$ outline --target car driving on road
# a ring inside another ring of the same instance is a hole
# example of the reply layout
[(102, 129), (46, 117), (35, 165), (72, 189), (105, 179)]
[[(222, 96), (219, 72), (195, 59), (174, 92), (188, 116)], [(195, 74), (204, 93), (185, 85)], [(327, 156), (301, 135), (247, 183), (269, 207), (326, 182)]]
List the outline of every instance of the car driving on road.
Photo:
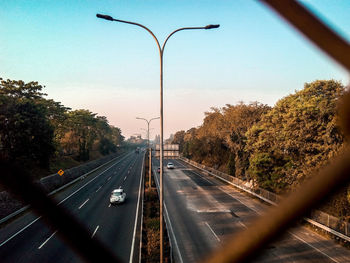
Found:
[(167, 168), (170, 169), (174, 169), (174, 164), (171, 162), (170, 161), (167, 165)]
[(120, 189), (116, 189), (112, 191), (110, 198), (110, 203), (113, 204), (121, 203), (125, 201), (126, 195), (126, 194), (123, 189), (119, 188)]

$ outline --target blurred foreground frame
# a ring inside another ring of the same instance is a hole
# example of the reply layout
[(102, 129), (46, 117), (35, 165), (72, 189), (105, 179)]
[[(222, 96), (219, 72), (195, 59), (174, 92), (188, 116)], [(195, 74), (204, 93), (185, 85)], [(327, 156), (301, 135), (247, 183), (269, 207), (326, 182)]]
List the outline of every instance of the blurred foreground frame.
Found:
[[(278, 206), (269, 208), (264, 215), (258, 218), (248, 229), (237, 234), (222, 247), (217, 250), (207, 258), (207, 262), (247, 262), (258, 256), (260, 250), (286, 230), (292, 223), (301, 218), (320, 202), (328, 197), (349, 181), (350, 167), (350, 151), (349, 146), (341, 156), (335, 159), (332, 163), (301, 186), (298, 191), (283, 199)], [(37, 185), (31, 181), (24, 171), (19, 167), (12, 166), (8, 163), (0, 162), (2, 173), (0, 180), (4, 185), (22, 201), (30, 203), (35, 212), (42, 216), (45, 222), (53, 228), (58, 229), (58, 233), (70, 247), (76, 251), (86, 262), (122, 262), (115, 255), (95, 239), (91, 239), (89, 232), (70, 214), (61, 207), (57, 206), (55, 202)], [(313, 43), (350, 72), (350, 44), (334, 32), (303, 6), (295, 0), (259, 0), (270, 7)], [(340, 110), (342, 118), (344, 136), (349, 138), (350, 132), (350, 119), (346, 119), (350, 114), (350, 95), (345, 95)]]
[[(236, 234), (229, 241), (207, 258), (207, 263), (222, 262), (248, 262), (259, 256), (261, 251), (268, 243), (273, 241), (279, 237), (283, 233), (295, 222), (300, 219), (321, 202), (335, 193), (349, 181), (350, 177), (350, 148), (348, 144), (341, 156), (335, 159), (325, 168), (321, 172), (313, 174), (310, 179), (300, 186), (297, 191), (287, 196), (275, 207), (271, 207), (261, 216), (251, 223), (249, 228)], [(348, 42), (338, 35), (298, 2), (294, 0), (259, 0), (264, 4), (270, 7), (316, 46), (324, 52), (350, 72), (350, 46)], [(346, 138), (350, 138), (350, 96), (348, 92), (342, 99), (339, 106), (343, 132)]]
[(62, 240), (86, 262), (123, 262), (99, 241), (95, 238), (91, 239), (91, 233), (72, 215), (61, 206), (58, 206), (56, 201), (47, 195), (47, 193), (41, 188), (39, 184), (34, 182), (23, 168), (15, 164), (12, 164), (4, 161), (0, 161), (1, 172), (0, 181), (12, 194), (24, 203), (29, 203), (32, 208), (51, 229), (58, 229), (57, 233)]

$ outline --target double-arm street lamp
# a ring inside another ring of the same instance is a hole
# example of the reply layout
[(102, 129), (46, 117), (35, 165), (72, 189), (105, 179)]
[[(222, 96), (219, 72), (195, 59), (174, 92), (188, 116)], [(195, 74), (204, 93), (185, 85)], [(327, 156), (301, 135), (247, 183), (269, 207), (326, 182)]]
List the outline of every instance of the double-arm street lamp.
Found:
[(152, 31), (145, 26), (141, 24), (133, 22), (116, 19), (112, 17), (107, 15), (97, 14), (96, 16), (99, 18), (111, 21), (114, 21), (138, 26), (148, 31), (152, 36), (156, 42), (159, 51), (160, 59), (160, 176), (159, 174), (160, 182), (159, 196), (160, 200), (160, 262), (163, 263), (163, 59), (164, 49), (167, 42), (171, 36), (180, 31), (186, 30), (209, 29), (214, 29), (219, 27), (221, 25), (209, 25), (202, 27), (185, 27), (177, 29), (168, 35), (161, 47), (157, 38)]
[(152, 173), (151, 169), (152, 165), (151, 158), (152, 158), (152, 154), (150, 146), (149, 131), (150, 122), (153, 120), (159, 119), (161, 117), (152, 118), (149, 120), (148, 120), (144, 118), (135, 117), (137, 118), (135, 119), (143, 120), (147, 122), (147, 139), (148, 143), (149, 159), (149, 189), (151, 189), (151, 177)]

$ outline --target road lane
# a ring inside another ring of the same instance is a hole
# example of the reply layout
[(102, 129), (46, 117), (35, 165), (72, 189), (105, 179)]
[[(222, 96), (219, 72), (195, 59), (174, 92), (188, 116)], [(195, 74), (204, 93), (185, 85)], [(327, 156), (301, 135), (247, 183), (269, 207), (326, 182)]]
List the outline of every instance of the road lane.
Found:
[[(95, 179), (69, 198), (64, 201), (61, 205), (69, 211), (75, 216), (90, 230), (92, 236), (99, 239), (125, 261), (129, 261), (136, 210), (143, 160), (143, 154), (138, 154), (132, 153), (122, 159), (115, 162), (115, 165), (94, 177)], [(54, 229), (50, 229), (39, 220), (38, 220), (12, 239), (0, 247), (0, 262), (80, 262), (80, 258), (65, 245), (59, 238), (59, 230)], [(109, 206), (109, 197), (112, 190), (120, 187), (121, 185), (128, 195), (125, 203), (117, 206)], [(80, 187), (75, 186), (56, 196), (56, 200), (63, 200), (88, 182), (92, 178), (88, 176), (80, 185)], [(6, 230), (11, 231), (16, 228), (11, 223), (0, 230), (3, 234), (10, 235)], [(13, 222), (16, 225), (23, 225), (20, 218)], [(27, 221), (28, 214), (22, 220)]]
[[(168, 177), (170, 174), (165, 168), (164, 179), (164, 200), (167, 213), (169, 216), (174, 235), (172, 242), (173, 244), (177, 243), (180, 255), (176, 254), (175, 258), (184, 262), (200, 262), (201, 256), (202, 255), (216, 247), (216, 239), (212, 238), (212, 234), (206, 226), (207, 231), (199, 224), (195, 214), (188, 208), (188, 204), (181, 193), (183, 188), (188, 188), (192, 189), (192, 186), (185, 175), (176, 169), (171, 172), (177, 174), (170, 182)], [(155, 173), (160, 163), (156, 163), (153, 166)], [(157, 178), (157, 184), (159, 184), (158, 177)], [(173, 251), (177, 251), (177, 249), (173, 249)]]
[[(179, 160), (170, 160), (176, 165), (174, 170), (165, 169), (164, 178), (164, 198), (172, 225), (174, 235), (177, 241), (183, 262), (198, 262), (215, 248), (225, 241), (233, 234), (248, 226), (250, 221), (265, 211), (266, 205), (242, 193), (218, 180), (203, 174), (199, 171)], [(268, 246), (255, 262), (350, 262), (350, 251), (304, 227), (297, 227), (292, 229), (287, 233), (281, 236), (281, 239)], [(156, 161), (154, 167), (154, 172), (159, 165)]]

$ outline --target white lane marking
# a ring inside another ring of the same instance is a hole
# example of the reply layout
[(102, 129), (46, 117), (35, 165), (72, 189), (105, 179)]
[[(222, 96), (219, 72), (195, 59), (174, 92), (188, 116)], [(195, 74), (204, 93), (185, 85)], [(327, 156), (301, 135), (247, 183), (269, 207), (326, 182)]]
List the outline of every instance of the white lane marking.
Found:
[(247, 226), (243, 223), (240, 221), (237, 222), (242, 226), (247, 229)]
[[(311, 244), (301, 238), (300, 238), (294, 234), (290, 231), (286, 231), (290, 234), (296, 238), (304, 243), (317, 251), (330, 259), (335, 262), (339, 263), (339, 262), (330, 256), (320, 250)], [(253, 207), (249, 206), (243, 202), (237, 197), (234, 196), (230, 193), (226, 191), (220, 187), (219, 187), (222, 191), (226, 193), (236, 200), (243, 204), (245, 206), (249, 208), (255, 212), (259, 215), (261, 215), (261, 212), (260, 212)]]
[[(141, 212), (140, 212), (142, 216), (141, 217), (140, 228), (139, 245), (139, 262), (137, 263), (141, 263), (142, 257), (141, 258), (142, 252), (142, 243), (143, 237), (142, 239), (143, 227), (143, 218), (144, 208), (143, 210), (144, 204), (144, 198), (142, 198), (141, 207)], [(142, 196), (144, 196), (144, 188), (142, 188)]]
[(127, 176), (125, 176), (124, 181), (126, 180)]
[(308, 245), (323, 255), (327, 257), (334, 262), (339, 263), (340, 263), (340, 262), (336, 260), (319, 249), (314, 246), (303, 239), (292, 233), (293, 232), (288, 231), (288, 233), (295, 237), (297, 239)]
[[(262, 213), (255, 208), (247, 204), (241, 200), (240, 199), (239, 197), (234, 196), (230, 193), (223, 189), (223, 187), (217, 187), (221, 190), (232, 197), (233, 198), (245, 206), (249, 208), (255, 212), (260, 215)], [(287, 231), (296, 238), (303, 242), (307, 245), (313, 248), (317, 251), (330, 259), (335, 262), (339, 263), (338, 261), (326, 254), (306, 241), (292, 233), (293, 232)], [(239, 221), (240, 224), (246, 228), (248, 227), (243, 224), (243, 223)], [(204, 179), (204, 178), (202, 175), (201, 177)]]
[(87, 200), (80, 205), (78, 209), (80, 210), (89, 200), (89, 197)]
[(112, 178), (110, 177), (106, 180), (108, 181)]
[(23, 228), (10, 237), (6, 240), (0, 244), (0, 247), (7, 243), (10, 240), (19, 234), (27, 228), (33, 224), (41, 218), (41, 216), (40, 216), (34, 220)]
[[(183, 263), (182, 255), (181, 255), (177, 241), (176, 237), (174, 233), (173, 229), (168, 212), (165, 201), (164, 200), (164, 205), (165, 213), (167, 217), (169, 223), (170, 229), (171, 232), (175, 243), (175, 247), (179, 256), (180, 262)], [(153, 171), (155, 176), (153, 177), (155, 177), (155, 181), (158, 188), (159, 188), (158, 176), (157, 178), (155, 171)]]
[(231, 213), (231, 210), (225, 209), (204, 209), (200, 210), (196, 210), (197, 213)]
[(167, 216), (170, 228), (170, 230), (172, 233), (174, 240), (176, 249), (178, 253), (180, 260), (181, 263), (183, 263), (182, 255), (181, 255), (178, 245), (177, 240), (174, 233), (173, 229), (168, 213), (167, 208), (164, 202), (165, 213), (166, 211), (166, 216)]
[(209, 224), (206, 222), (205, 223), (213, 234), (219, 243), (221, 240), (220, 239), (216, 234)]
[(144, 167), (144, 157), (143, 159), (140, 178), (139, 192), (137, 205), (135, 217), (135, 220), (133, 234), (132, 243), (129, 260), (129, 263), (132, 263), (133, 259), (134, 249), (135, 244), (136, 234), (137, 221), (139, 208), (142, 186), (142, 180), (143, 176), (142, 175)]
[(255, 212), (259, 215), (261, 215), (261, 214), (258, 210), (242, 201), (241, 201), (239, 197), (234, 196), (229, 192), (223, 189), (223, 187), (218, 187), (219, 189), (230, 196), (234, 199), (236, 200), (248, 208)]
[(57, 230), (53, 233), (53, 234), (42, 243), (38, 248), (39, 249), (41, 249), (52, 237), (56, 234)]
[(110, 203), (108, 207), (111, 207), (111, 205)]
[[(84, 187), (93, 181), (97, 178), (102, 174), (107, 171), (113, 167), (117, 164), (118, 164), (127, 157), (130, 155), (127, 155), (122, 158), (122, 159), (115, 163), (95, 177), (90, 180), (90, 181), (86, 183), (81, 187), (71, 194), (58, 203), (57, 205), (59, 205), (65, 201), (79, 191)], [(0, 244), (0, 247), (7, 243), (9, 241), (22, 232), (37, 221), (43, 216), (39, 216), (39, 217), (35, 219), (30, 223), (17, 232), (7, 239)]]
[(101, 186), (95, 191), (97, 192), (103, 187)]
[[(102, 174), (109, 170), (114, 166), (117, 164), (119, 164), (119, 162), (116, 163), (112, 165), (104, 171), (103, 172), (99, 174), (88, 182), (78, 189), (58, 203), (58, 205), (62, 203), (72, 196), (83, 188), (87, 185), (89, 184), (97, 178)], [(126, 155), (123, 159), (127, 157)]]
[(92, 238), (93, 238), (99, 228), (99, 224), (94, 231), (91, 237)]

